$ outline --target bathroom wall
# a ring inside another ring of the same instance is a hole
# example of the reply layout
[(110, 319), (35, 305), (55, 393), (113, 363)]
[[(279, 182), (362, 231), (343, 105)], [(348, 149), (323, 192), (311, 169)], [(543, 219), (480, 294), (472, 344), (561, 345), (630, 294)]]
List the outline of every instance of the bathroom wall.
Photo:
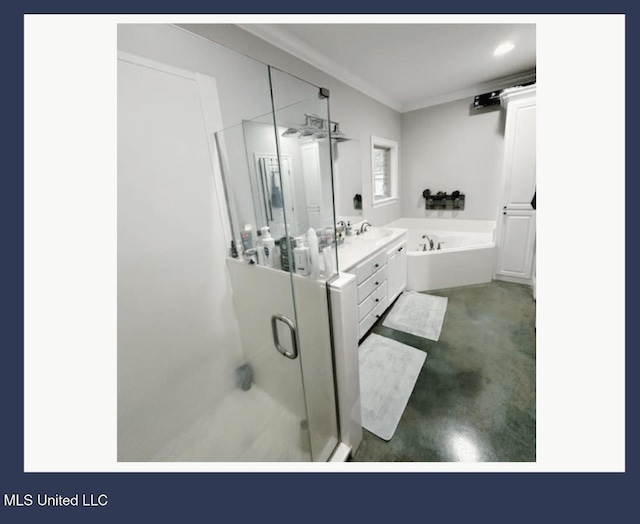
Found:
[(118, 232), (117, 236), (118, 306), (118, 461), (153, 460), (161, 449), (211, 415), (223, 400), (236, 391), (233, 381), (235, 369), (245, 361), (238, 327), (231, 306), (231, 289), (225, 266), (223, 215), (218, 204), (205, 120), (218, 120), (218, 115), (203, 111), (203, 106), (212, 107), (201, 94), (198, 79), (119, 58), (118, 63)]
[[(402, 217), (452, 218), (492, 220), (496, 219), (502, 191), (502, 173), (504, 130), (504, 111), (498, 106), (476, 110), (472, 108), (473, 99), (467, 98), (402, 114), (402, 139), (400, 148), (403, 165), (401, 191)], [(428, 188), (433, 192), (459, 190), (466, 195), (465, 209), (459, 212), (426, 210), (422, 192)]]
[[(373, 209), (371, 191), (371, 164), (370, 143), (371, 135), (377, 136), (396, 141), (401, 145), (401, 114), (303, 61), (260, 39), (234, 25), (214, 24), (182, 24), (180, 27), (237, 50), (314, 84), (331, 89), (330, 102), (331, 120), (339, 122), (342, 131), (360, 141), (361, 149), (362, 188), (363, 204), (362, 216), (375, 225), (381, 225), (401, 217), (401, 206), (399, 202)], [(400, 157), (399, 167), (400, 173), (400, 192), (403, 185), (402, 171), (404, 166)], [(242, 86), (238, 86), (238, 96), (241, 96)], [(358, 214), (352, 211), (350, 215)]]

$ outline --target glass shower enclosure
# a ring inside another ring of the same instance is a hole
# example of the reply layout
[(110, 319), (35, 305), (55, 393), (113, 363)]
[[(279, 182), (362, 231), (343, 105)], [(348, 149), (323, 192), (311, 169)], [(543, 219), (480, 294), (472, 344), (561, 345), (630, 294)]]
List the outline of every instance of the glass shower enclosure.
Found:
[[(337, 273), (332, 177), (327, 94), (319, 88), (273, 68), (269, 68), (274, 108), (272, 112), (239, 123), (215, 134), (228, 205), (229, 220), (234, 250), (226, 261), (233, 291), (233, 301), (243, 346), (255, 372), (256, 382), (283, 411), (294, 415), (296, 429), (308, 433), (309, 443), (305, 453), (298, 452), (297, 460), (308, 460), (313, 457), (327, 458), (338, 443), (330, 325), (326, 285)], [(307, 125), (312, 117), (314, 125)]]
[[(327, 283), (337, 276), (337, 259), (331, 149), (332, 131), (328, 91), (212, 43), (210, 59), (221, 75), (183, 72), (184, 82), (174, 70), (167, 73), (131, 56), (119, 56), (118, 99), (118, 277), (118, 461), (226, 461), (328, 461), (339, 442), (339, 431)], [(159, 125), (158, 111), (168, 118), (175, 109), (175, 121)]]

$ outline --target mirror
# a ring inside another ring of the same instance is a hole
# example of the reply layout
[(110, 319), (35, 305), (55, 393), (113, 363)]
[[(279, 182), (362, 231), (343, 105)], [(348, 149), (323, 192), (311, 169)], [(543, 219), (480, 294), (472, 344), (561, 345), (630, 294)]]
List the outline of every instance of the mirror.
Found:
[[(331, 171), (329, 167), (329, 139), (325, 136), (303, 136), (293, 128), (278, 125), (278, 138), (281, 150), (281, 166), (283, 171), (280, 175), (273, 125), (269, 115), (255, 120), (244, 120), (239, 128), (225, 131), (226, 147), (243, 148), (246, 161), (244, 169), (249, 171), (249, 177), (232, 177), (232, 184), (238, 207), (235, 211), (240, 229), (245, 224), (252, 224), (256, 229), (269, 224), (273, 237), (278, 238), (284, 235), (284, 216), (293, 236), (301, 235), (311, 227), (318, 229), (329, 227), (333, 222), (333, 197), (335, 201), (336, 220), (357, 222), (362, 219), (361, 203), (353, 197), (362, 194), (360, 140), (341, 138), (332, 140), (334, 167), (334, 195), (332, 195)], [(250, 188), (242, 181), (248, 179), (250, 183)]]
[[(300, 146), (297, 141), (286, 137), (280, 137), (282, 174), (279, 164), (273, 124), (256, 121), (243, 121), (242, 127), (251, 186), (251, 194), (257, 229), (265, 225), (269, 226), (272, 234), (276, 239), (284, 235), (285, 216), (293, 235), (300, 235), (309, 228), (309, 220), (303, 206), (295, 204), (304, 199), (305, 184), (301, 177), (303, 172), (303, 160)], [(279, 134), (283, 133), (285, 129), (279, 129)]]
[(336, 214), (337, 220), (352, 221), (362, 220), (362, 180), (361, 157), (361, 145), (359, 140), (355, 139), (335, 141), (333, 148)]
[(258, 121), (242, 121), (242, 133), (246, 149), (247, 161), (251, 184), (251, 192), (256, 227), (268, 225), (276, 239), (284, 235), (285, 216), (291, 235), (297, 236), (305, 233), (310, 227), (317, 230), (332, 226), (334, 220), (333, 213), (333, 202), (328, 138), (324, 137), (319, 138), (287, 133), (288, 127), (278, 126), (278, 137), (280, 148), (280, 164), (279, 164), (272, 124)]

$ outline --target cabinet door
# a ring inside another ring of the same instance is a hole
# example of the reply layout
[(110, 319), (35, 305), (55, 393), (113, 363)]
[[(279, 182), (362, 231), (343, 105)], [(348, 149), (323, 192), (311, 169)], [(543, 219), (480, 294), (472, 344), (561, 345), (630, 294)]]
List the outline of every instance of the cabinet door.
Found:
[(403, 241), (394, 245), (391, 249), (387, 251), (388, 263), (388, 275), (387, 279), (388, 285), (388, 303), (390, 304), (406, 288), (407, 274), (407, 259), (406, 250), (407, 240)]
[(535, 211), (511, 211), (505, 211), (502, 217), (500, 247), (496, 274), (500, 276), (530, 280), (532, 275), (533, 259), (535, 244)]
[(503, 207), (509, 209), (532, 210), (531, 202), (536, 189), (536, 102), (535, 95), (511, 101), (507, 105), (507, 120), (505, 128), (505, 160), (504, 165), (505, 181), (503, 201)]

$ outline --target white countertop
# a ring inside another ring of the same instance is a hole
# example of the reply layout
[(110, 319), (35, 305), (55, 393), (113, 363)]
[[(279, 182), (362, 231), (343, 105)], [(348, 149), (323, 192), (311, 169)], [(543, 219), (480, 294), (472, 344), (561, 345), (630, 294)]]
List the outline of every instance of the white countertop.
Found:
[(347, 272), (359, 263), (382, 248), (393, 243), (400, 237), (407, 232), (407, 229), (401, 228), (379, 227), (371, 227), (363, 235), (357, 235), (347, 236), (342, 244), (338, 246), (338, 264), (340, 272)]

